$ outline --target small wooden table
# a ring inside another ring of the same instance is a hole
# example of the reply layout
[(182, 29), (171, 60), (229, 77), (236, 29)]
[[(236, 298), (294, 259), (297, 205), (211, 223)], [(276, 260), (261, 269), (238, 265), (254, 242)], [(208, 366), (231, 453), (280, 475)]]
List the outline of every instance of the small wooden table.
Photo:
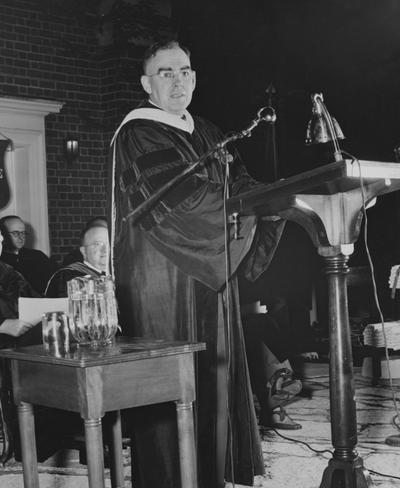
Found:
[(11, 359), (14, 400), (17, 406), (20, 431), (24, 484), (24, 488), (39, 488), (34, 422), (33, 404), (79, 412), (84, 421), (89, 484), (90, 488), (104, 487), (104, 463), (101, 419), (107, 411), (113, 411), (111, 477), (113, 488), (124, 487), (124, 477), (122, 457), (122, 440), (120, 410), (133, 407), (171, 401), (176, 403), (182, 487), (197, 488), (197, 473), (193, 415), (193, 403), (195, 396), (194, 352), (206, 349), (204, 343), (153, 341), (119, 337), (114, 345), (95, 350), (87, 347), (75, 347), (70, 352), (57, 357), (48, 353), (42, 345), (0, 350), (0, 356)]

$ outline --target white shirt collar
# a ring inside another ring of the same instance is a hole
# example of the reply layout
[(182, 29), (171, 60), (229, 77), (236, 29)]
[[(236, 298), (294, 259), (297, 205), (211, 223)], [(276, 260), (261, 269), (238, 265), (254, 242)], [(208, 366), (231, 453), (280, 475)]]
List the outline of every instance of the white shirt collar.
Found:
[(110, 144), (112, 144), (117, 136), (121, 128), (128, 122), (135, 119), (143, 119), (156, 121), (175, 127), (191, 134), (194, 129), (194, 120), (190, 113), (186, 109), (183, 115), (185, 119), (178, 115), (169, 113), (159, 108), (138, 108), (129, 112), (115, 132)]
[(88, 262), (85, 260), (83, 261), (86, 266), (94, 270), (95, 271), (100, 274), (105, 273), (107, 274), (107, 272), (103, 270), (101, 270), (92, 265)]

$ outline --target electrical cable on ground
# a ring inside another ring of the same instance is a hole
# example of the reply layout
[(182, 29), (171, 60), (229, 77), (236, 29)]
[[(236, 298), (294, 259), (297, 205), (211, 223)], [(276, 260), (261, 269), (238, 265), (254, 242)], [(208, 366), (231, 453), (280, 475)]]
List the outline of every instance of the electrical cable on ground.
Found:
[[(329, 454), (333, 457), (333, 453), (330, 449), (318, 450), (313, 448), (310, 444), (306, 442), (301, 440), (288, 437), (283, 435), (274, 428), (270, 427), (271, 428), (265, 428), (261, 429), (264, 433), (267, 431), (272, 431), (280, 437), (285, 440), (306, 446), (310, 450), (320, 456), (324, 454)], [(368, 471), (373, 474), (376, 475), (400, 480), (400, 477), (393, 475), (388, 474), (369, 469), (365, 466)]]

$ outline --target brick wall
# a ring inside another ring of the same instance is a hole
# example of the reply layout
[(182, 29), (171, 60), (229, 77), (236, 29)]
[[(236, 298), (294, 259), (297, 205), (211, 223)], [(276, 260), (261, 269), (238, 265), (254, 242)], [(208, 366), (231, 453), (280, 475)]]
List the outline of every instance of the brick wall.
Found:
[[(105, 188), (107, 176), (107, 158), (109, 142), (114, 129), (122, 118), (143, 96), (139, 85), (131, 80), (137, 80), (143, 48), (133, 46), (122, 49), (113, 45), (101, 46), (98, 40), (98, 27), (83, 9), (85, 2), (78, 8), (79, 2), (60, 2), (53, 0), (0, 0), (0, 95), (5, 96), (47, 99), (65, 102), (60, 114), (51, 114), (46, 117), (46, 141), (50, 242), (53, 257), (60, 262), (62, 256), (78, 243), (79, 233), (84, 223), (92, 216), (105, 214)], [(73, 166), (65, 162), (61, 144), (68, 133), (77, 136), (80, 144), (80, 158)]]

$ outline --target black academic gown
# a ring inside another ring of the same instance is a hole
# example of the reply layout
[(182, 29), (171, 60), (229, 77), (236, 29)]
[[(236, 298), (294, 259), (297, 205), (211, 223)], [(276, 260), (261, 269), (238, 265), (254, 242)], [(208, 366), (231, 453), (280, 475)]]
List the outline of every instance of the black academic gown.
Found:
[[(253, 486), (253, 476), (264, 473), (262, 453), (250, 387), (241, 325), (236, 279), (230, 279), (229, 300), (224, 286), (226, 273), (224, 247), (223, 193), (224, 166), (218, 158), (210, 157), (204, 167), (172, 190), (136, 225), (123, 218), (172, 178), (222, 140), (221, 132), (207, 121), (195, 117), (195, 128), (192, 134), (166, 124), (150, 120), (132, 120), (122, 127), (112, 148), (114, 162), (109, 189), (113, 247), (113, 262), (123, 335), (206, 342), (207, 351), (197, 354), (197, 399), (196, 406), (197, 450), (201, 488), (220, 488), (226, 479), (238, 483)], [(139, 487), (179, 488), (180, 484), (178, 466), (174, 405), (136, 409), (134, 432), (136, 442), (133, 448), (136, 459), (133, 476)], [(255, 218), (242, 219), (242, 239), (235, 241), (229, 238), (231, 276), (254, 243), (262, 243), (258, 248), (263, 267), (268, 265), (282, 230), (282, 223), (271, 222), (257, 233)], [(236, 193), (255, 184), (237, 159), (231, 170), (231, 193)], [(254, 264), (256, 257), (250, 253)]]
[(3, 250), (0, 260), (8, 264), (21, 273), (24, 277), (37, 292), (43, 294), (45, 290), (47, 282), (54, 271), (54, 267), (51, 261), (46, 254), (39, 250), (27, 248), (20, 249), (18, 254), (16, 254)]
[[(7, 319), (14, 319), (18, 318), (18, 298), (23, 297), (36, 298), (40, 296), (30, 285), (24, 277), (17, 271), (6, 263), (0, 261), (0, 324)], [(0, 333), (0, 348), (23, 342), (21, 339), (5, 334)], [(32, 332), (28, 332), (24, 336), (31, 336)]]

